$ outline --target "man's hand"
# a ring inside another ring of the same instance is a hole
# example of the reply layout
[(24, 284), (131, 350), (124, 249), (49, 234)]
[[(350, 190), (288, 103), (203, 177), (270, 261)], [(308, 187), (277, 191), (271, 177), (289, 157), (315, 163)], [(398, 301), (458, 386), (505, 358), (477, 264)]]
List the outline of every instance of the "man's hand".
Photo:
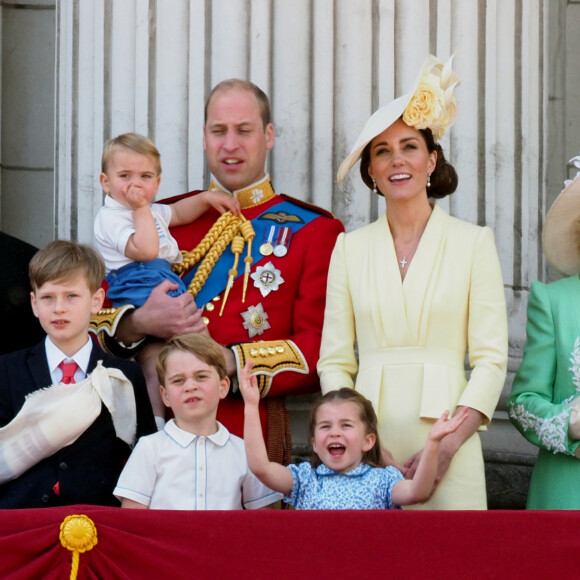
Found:
[(194, 332), (206, 332), (207, 328), (202, 319), (202, 310), (198, 309), (189, 291), (177, 297), (168, 296), (168, 292), (177, 289), (177, 285), (169, 281), (163, 281), (152, 292), (144, 304), (122, 320), (116, 334), (118, 340), (127, 344), (134, 343), (148, 335), (155, 336), (166, 340), (178, 335)]

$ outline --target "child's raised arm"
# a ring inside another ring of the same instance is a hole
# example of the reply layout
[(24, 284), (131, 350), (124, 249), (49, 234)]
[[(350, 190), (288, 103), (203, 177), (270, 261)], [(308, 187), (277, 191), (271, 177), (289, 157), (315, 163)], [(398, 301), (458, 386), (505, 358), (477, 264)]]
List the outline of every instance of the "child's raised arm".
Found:
[(467, 418), (468, 414), (467, 408), (458, 409), (453, 418), (449, 419), (449, 411), (445, 411), (430, 429), (427, 442), (422, 452), (417, 470), (412, 480), (402, 480), (395, 483), (392, 492), (392, 502), (398, 505), (409, 505), (426, 501), (431, 495), (437, 474), (439, 454), (439, 444), (445, 436), (456, 431)]
[(244, 419), (244, 440), (248, 464), (250, 469), (262, 483), (273, 490), (288, 495), (292, 491), (293, 479), (290, 469), (277, 463), (269, 461), (261, 427), (259, 412), (259, 405), (260, 395), (256, 378), (250, 374), (254, 363), (249, 360), (240, 372), (240, 382), (239, 386), (245, 402)]
[(170, 225), (172, 227), (191, 223), (197, 219), (211, 207), (213, 207), (221, 213), (229, 211), (236, 216), (240, 214), (240, 204), (232, 195), (219, 191), (205, 191), (178, 201), (171, 204), (172, 214)]

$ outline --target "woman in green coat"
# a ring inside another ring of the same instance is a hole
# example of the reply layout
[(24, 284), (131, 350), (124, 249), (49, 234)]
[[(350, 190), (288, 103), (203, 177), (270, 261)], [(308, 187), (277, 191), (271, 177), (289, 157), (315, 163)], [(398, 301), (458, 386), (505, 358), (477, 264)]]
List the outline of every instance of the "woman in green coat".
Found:
[(527, 316), (527, 339), (522, 363), (516, 376), (508, 403), (508, 410), (511, 421), (526, 439), (540, 448), (532, 476), (527, 503), (527, 509), (580, 509), (580, 277), (580, 179), (575, 179), (557, 198), (547, 216), (543, 232), (543, 250), (550, 264), (568, 277), (549, 284), (534, 282), (530, 289)]

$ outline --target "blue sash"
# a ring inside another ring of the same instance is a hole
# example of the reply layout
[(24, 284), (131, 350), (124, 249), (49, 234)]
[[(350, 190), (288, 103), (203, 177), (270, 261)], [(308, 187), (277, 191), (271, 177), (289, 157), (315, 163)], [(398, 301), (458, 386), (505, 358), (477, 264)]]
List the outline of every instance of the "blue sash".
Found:
[[(288, 201), (284, 201), (272, 206), (251, 221), (256, 235), (252, 243), (252, 249), (253, 267), (262, 260), (270, 256), (261, 256), (259, 249), (270, 226), (277, 225), (292, 228), (292, 236), (306, 225), (321, 215), (320, 214)], [(225, 290), (228, 279), (228, 273), (234, 263), (234, 255), (229, 244), (222, 254), (195, 300), (198, 307), (204, 305)], [(184, 284), (188, 287), (198, 268), (198, 264), (183, 277)], [(244, 274), (245, 265), (242, 259), (246, 257), (247, 245), (238, 263), (238, 278)]]

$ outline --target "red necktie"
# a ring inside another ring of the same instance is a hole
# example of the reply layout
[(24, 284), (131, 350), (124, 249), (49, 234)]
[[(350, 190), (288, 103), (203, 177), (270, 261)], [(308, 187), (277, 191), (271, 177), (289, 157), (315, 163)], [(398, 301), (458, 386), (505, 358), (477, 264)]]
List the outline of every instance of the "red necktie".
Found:
[(62, 377), (61, 382), (65, 384), (72, 384), (76, 383), (75, 378), (75, 373), (78, 368), (78, 364), (74, 361), (70, 362), (66, 362), (63, 360), (59, 365), (63, 373)]
[[(59, 365), (59, 367), (62, 371), (63, 375), (60, 383), (69, 384), (75, 384), (75, 373), (79, 365), (75, 361), (70, 362), (66, 362), (63, 360)], [(58, 480), (53, 487), (53, 491), (55, 495), (60, 496), (60, 485)]]

